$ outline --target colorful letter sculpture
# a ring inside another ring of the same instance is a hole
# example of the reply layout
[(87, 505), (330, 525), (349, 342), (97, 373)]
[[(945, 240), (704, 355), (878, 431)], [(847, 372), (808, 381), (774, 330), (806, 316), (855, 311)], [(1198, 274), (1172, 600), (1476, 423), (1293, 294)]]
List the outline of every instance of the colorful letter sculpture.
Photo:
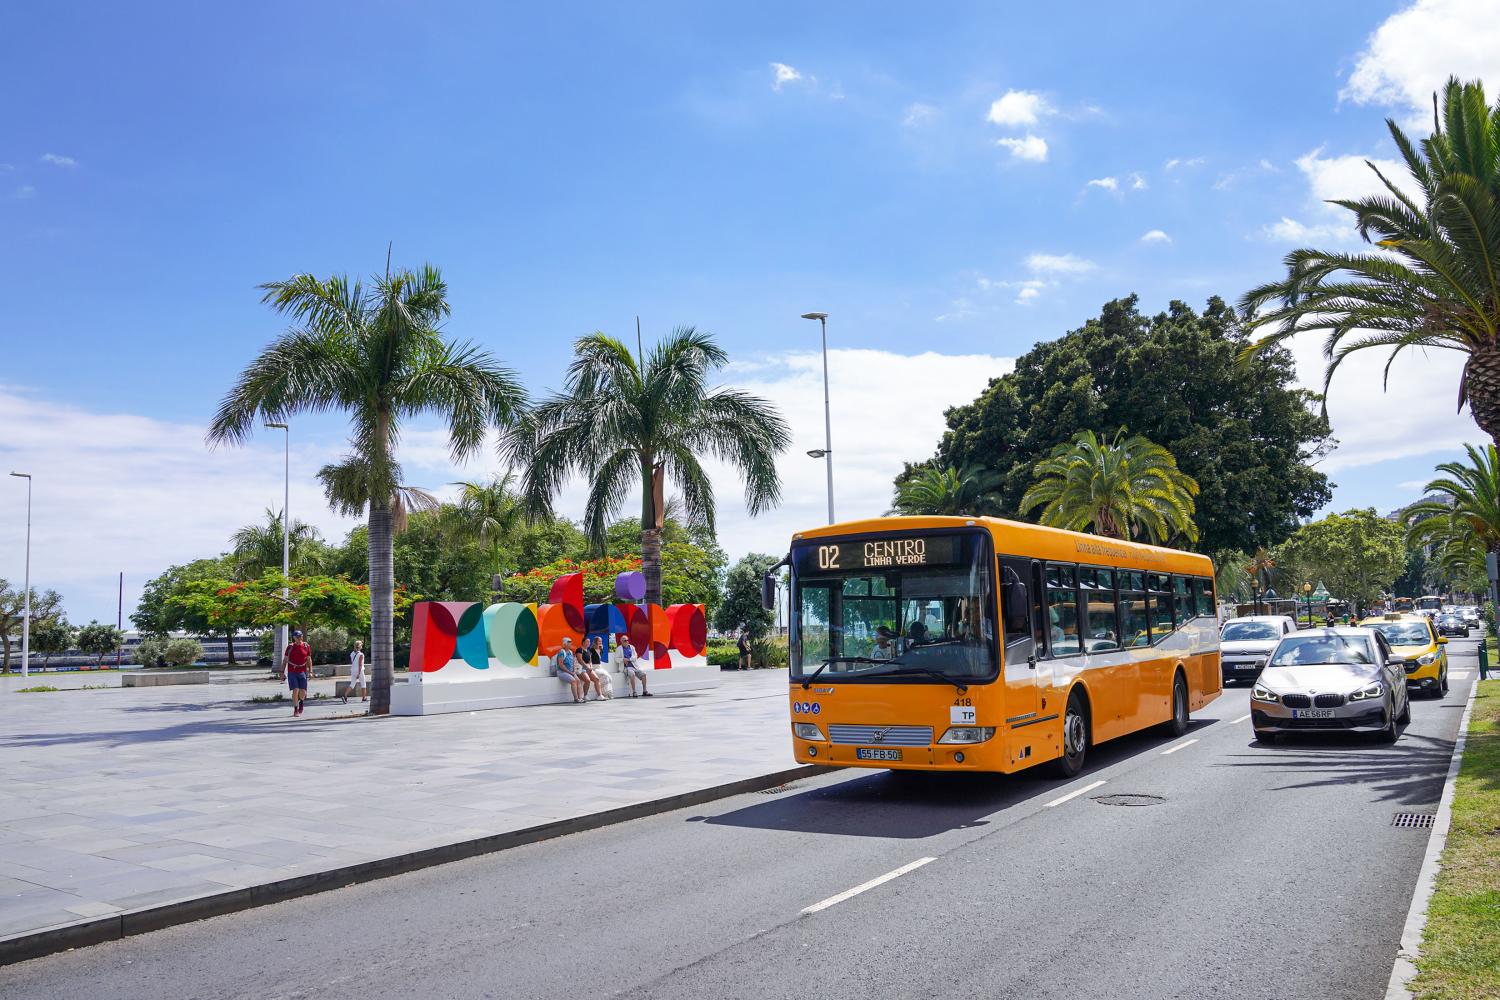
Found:
[(627, 635), (641, 657), (648, 658), (656, 669), (670, 669), (673, 650), (689, 660), (703, 656), (706, 649), (706, 620), (703, 605), (683, 604), (667, 607), (639, 603), (645, 595), (645, 578), (639, 571), (618, 574), (615, 584), (616, 603), (584, 605), (583, 574), (566, 574), (554, 582), (545, 605), (504, 603), (484, 608), (473, 602), (418, 602), (413, 609), (413, 636), (409, 667), (414, 674), (434, 674), (458, 659), (476, 670), (488, 670), (493, 663), (506, 667), (537, 667), (541, 656), (555, 656), (566, 637), (572, 639), (575, 649), (595, 634), (617, 642)]

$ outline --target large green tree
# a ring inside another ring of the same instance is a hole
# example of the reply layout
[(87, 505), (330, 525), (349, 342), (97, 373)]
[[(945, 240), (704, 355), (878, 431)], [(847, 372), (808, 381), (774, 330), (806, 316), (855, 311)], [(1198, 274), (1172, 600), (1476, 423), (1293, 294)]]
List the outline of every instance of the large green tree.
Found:
[(1080, 431), (1072, 442), (1060, 445), (1036, 467), (1036, 479), (1021, 499), (1019, 508), (1023, 514), (1040, 508), (1039, 520), (1043, 524), (1075, 531), (1087, 531), (1111, 537), (1161, 543), (1179, 539), (1195, 542), (1199, 534), (1193, 518), (1198, 484), (1179, 470), (1171, 452), (1138, 435), (1128, 437), (1122, 428), (1109, 440), (1102, 440), (1091, 430)]
[(263, 521), (242, 527), (231, 537), (231, 557), (235, 578), (242, 580), (255, 579), (272, 570), (280, 571), (283, 563), (283, 544), (285, 539), (292, 574), (304, 575), (323, 569), (328, 552), (317, 529), (298, 519), (292, 518), (290, 532), (284, 535), (281, 512), (267, 508)]
[(621, 341), (599, 332), (578, 339), (563, 391), (538, 405), (524, 433), (513, 435), (508, 454), (523, 469), (522, 492), (532, 517), (550, 514), (552, 501), (571, 475), (580, 474), (590, 482), (583, 523), (596, 552), (604, 550), (608, 523), (634, 489), (642, 490), (641, 547), (647, 602), (662, 603), (662, 531), (666, 515), (665, 483), (675, 481), (687, 523), (713, 533), (716, 509), (712, 485), (699, 459), (709, 455), (734, 465), (744, 481), (746, 506), (753, 516), (780, 502), (780, 480), (775, 461), (791, 440), (787, 425), (770, 404), (752, 394), (710, 385), (710, 376), (729, 362), (728, 355), (709, 334), (680, 327), (640, 359)]
[(307, 273), (263, 285), (263, 301), (295, 323), (247, 366), (223, 401), (207, 435), (211, 443), (244, 443), (261, 420), (283, 422), (295, 415), (340, 410), (351, 418), (350, 451), (344, 463), (320, 471), (332, 504), (351, 516), (368, 512), (368, 553), (371, 612), (371, 714), (388, 713), (393, 672), (393, 540), (404, 517), (407, 498), (395, 452), (405, 422), (430, 413), (446, 423), (451, 456), (458, 462), (479, 452), (490, 429), (514, 427), (526, 407), (526, 396), (516, 375), (473, 344), (448, 341), (439, 329), (450, 313), (447, 286), (435, 266), (391, 271), (388, 261), (386, 272), (373, 278), (369, 287), (344, 275), (321, 279)]
[[(999, 510), (1014, 517), (1039, 461), (1083, 429), (1110, 436), (1121, 426), (1166, 448), (1201, 489), (1196, 499), (1200, 550), (1251, 550), (1280, 541), (1331, 497), (1328, 479), (1311, 465), (1330, 445), (1327, 421), (1317, 412), (1318, 397), (1295, 387), (1295, 364), (1286, 349), (1270, 348), (1245, 366), (1236, 361), (1248, 340), (1237, 312), (1215, 296), (1201, 314), (1178, 301), (1154, 316), (1141, 315), (1135, 295), (1105, 304), (1100, 315), (1055, 341), (1041, 343), (1018, 359), (1014, 371), (994, 379), (976, 401), (947, 411), (948, 428), (930, 465), (991, 468), (1000, 475)], [(910, 468), (902, 480), (918, 475), (921, 465)]]
[(1444, 462), (1435, 468), (1440, 475), (1426, 484), (1423, 499), (1405, 508), (1409, 541), (1415, 545), (1431, 546), (1440, 553), (1446, 551), (1461, 560), (1464, 549), (1478, 556), (1482, 564), (1485, 553), (1500, 552), (1500, 453), (1494, 444), (1481, 448), (1466, 444), (1467, 461)]
[(739, 559), (726, 574), (723, 599), (713, 617), (714, 628), (723, 633), (733, 633), (743, 626), (748, 628), (751, 639), (758, 639), (769, 633), (775, 624), (775, 612), (762, 606), (762, 579), (768, 569), (780, 562), (781, 557), (752, 553)]
[(1354, 601), (1360, 608), (1368, 608), (1377, 601), (1382, 592), (1389, 589), (1405, 568), (1406, 549), (1403, 526), (1378, 515), (1371, 507), (1330, 515), (1301, 527), (1281, 547), (1306, 576), (1323, 582), (1331, 594), (1340, 599)]
[(1370, 163), (1385, 193), (1331, 202), (1349, 211), (1362, 239), (1379, 249), (1361, 253), (1303, 248), (1285, 256), (1286, 276), (1249, 291), (1242, 303), (1255, 328), (1270, 332), (1246, 356), (1305, 331), (1325, 332), (1326, 383), (1349, 354), (1366, 349), (1389, 349), (1387, 372), (1399, 353), (1410, 348), (1451, 349), (1467, 355), (1457, 394), (1460, 408), (1466, 401), (1477, 424), (1495, 441), (1500, 442), (1500, 102), (1491, 110), (1479, 82), (1465, 84), (1450, 77), (1434, 110), (1434, 133), (1416, 145), (1392, 119), (1386, 125), (1417, 192), (1412, 195)]

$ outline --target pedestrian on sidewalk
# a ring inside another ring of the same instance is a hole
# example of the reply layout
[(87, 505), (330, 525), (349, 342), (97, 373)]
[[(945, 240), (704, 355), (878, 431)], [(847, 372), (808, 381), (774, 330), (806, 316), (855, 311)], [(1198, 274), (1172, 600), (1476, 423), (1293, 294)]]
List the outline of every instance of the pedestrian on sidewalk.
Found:
[(638, 679), (641, 686), (642, 697), (652, 697), (647, 687), (647, 675), (636, 663), (636, 652), (628, 637), (624, 636), (620, 647), (623, 671), (630, 688), (630, 697), (636, 697), (635, 687)]
[(308, 674), (312, 657), (310, 645), (303, 640), (303, 631), (297, 630), (292, 633), (293, 640), (284, 652), (282, 667), (291, 694), (294, 718), (302, 715), (308, 688)]
[(362, 703), (368, 700), (366, 687), (365, 666), (365, 655), (362, 648), (362, 640), (355, 640), (354, 648), (350, 655), (350, 678), (342, 701), (347, 704), (350, 693), (358, 687)]
[(572, 638), (565, 637), (562, 641), (562, 645), (554, 659), (557, 678), (570, 686), (574, 703), (581, 704), (586, 703), (586, 690), (582, 686), (582, 682), (574, 653), (572, 649)]
[(748, 627), (742, 625), (739, 631), (737, 642), (739, 655), (739, 669), (743, 671), (751, 669), (752, 655)]

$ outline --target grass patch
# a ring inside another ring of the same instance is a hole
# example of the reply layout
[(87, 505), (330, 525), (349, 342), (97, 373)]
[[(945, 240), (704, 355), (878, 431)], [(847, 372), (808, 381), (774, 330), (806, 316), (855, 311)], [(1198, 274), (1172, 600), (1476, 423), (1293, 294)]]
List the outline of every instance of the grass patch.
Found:
[(1456, 782), (1451, 825), (1424, 931), (1418, 977), (1410, 984), (1414, 995), (1422, 1000), (1453, 1000), (1500, 996), (1500, 678), (1479, 682), (1462, 767)]
[[(264, 696), (255, 696), (250, 699), (251, 703), (260, 704), (286, 702), (290, 700), (285, 692), (278, 692), (277, 694)], [(305, 700), (308, 701), (329, 699), (334, 696), (324, 693), (309, 693)]]
[(36, 685), (34, 686), (18, 689), (16, 693), (41, 693), (54, 692), (62, 690), (54, 686), (48, 685)]

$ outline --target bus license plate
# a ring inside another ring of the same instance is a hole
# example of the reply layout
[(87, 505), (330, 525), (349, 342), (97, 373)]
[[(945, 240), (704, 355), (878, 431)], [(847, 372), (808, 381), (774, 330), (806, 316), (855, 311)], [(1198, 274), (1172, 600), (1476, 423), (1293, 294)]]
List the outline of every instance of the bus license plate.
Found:
[(1293, 719), (1329, 719), (1334, 717), (1334, 709), (1309, 709), (1299, 710), (1293, 709)]
[(857, 759), (864, 760), (897, 761), (902, 760), (902, 751), (898, 749), (868, 748), (859, 748), (856, 752)]

